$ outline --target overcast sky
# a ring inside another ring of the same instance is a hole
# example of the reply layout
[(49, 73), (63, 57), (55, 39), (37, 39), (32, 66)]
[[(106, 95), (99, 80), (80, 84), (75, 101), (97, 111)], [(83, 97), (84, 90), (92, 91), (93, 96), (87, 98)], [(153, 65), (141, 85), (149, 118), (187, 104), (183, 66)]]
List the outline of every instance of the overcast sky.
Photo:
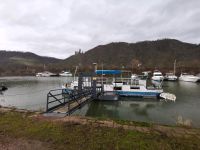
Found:
[(59, 58), (65, 58), (73, 54), (75, 50), (81, 49), (84, 51), (88, 50), (100, 44), (106, 44), (110, 42), (117, 42), (121, 41), (126, 42), (134, 42), (148, 40), (153, 40), (165, 38), (175, 38), (183, 41), (195, 43), (200, 43), (200, 0), (0, 0), (0, 49), (13, 50), (30, 51), (40, 55), (52, 56)]

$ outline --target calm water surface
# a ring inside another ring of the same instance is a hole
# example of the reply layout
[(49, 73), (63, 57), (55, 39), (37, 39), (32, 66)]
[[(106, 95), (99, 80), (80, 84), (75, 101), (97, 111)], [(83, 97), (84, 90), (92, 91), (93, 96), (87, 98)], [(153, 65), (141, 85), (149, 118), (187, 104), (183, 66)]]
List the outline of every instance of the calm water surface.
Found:
[[(165, 82), (163, 87), (165, 92), (170, 92), (175, 94), (177, 98), (176, 102), (168, 102), (152, 99), (130, 98), (121, 97), (120, 101), (115, 102), (107, 101), (94, 101), (86, 105), (82, 108), (74, 113), (75, 114), (83, 115), (87, 116), (104, 117), (109, 118), (130, 120), (150, 122), (165, 124), (175, 124), (179, 115), (184, 119), (188, 119), (192, 121), (193, 126), (200, 127), (200, 83), (195, 83), (183, 82)], [(8, 90), (1, 94), (0, 95), (0, 105), (5, 106), (14, 106), (18, 108), (22, 108), (34, 110), (45, 110), (46, 102), (46, 97), (49, 90), (54, 89), (60, 88), (63, 84), (70, 81), (70, 78), (54, 77), (48, 78), (26, 77), (0, 77), (0, 83), (4, 83), (8, 86)]]

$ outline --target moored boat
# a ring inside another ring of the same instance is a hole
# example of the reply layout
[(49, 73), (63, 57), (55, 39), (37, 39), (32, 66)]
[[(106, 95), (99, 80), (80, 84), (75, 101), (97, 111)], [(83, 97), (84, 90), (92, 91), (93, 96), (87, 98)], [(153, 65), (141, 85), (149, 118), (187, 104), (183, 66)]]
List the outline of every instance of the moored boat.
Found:
[(164, 75), (164, 80), (169, 81), (175, 81), (179, 78), (177, 76), (172, 73), (166, 73), (165, 77)]
[(160, 94), (160, 97), (166, 100), (174, 101), (175, 103), (176, 97), (174, 94), (168, 93), (164, 93), (164, 92)]
[(63, 77), (72, 77), (72, 73), (71, 73), (67, 71), (62, 71), (59, 75)]
[(136, 74), (132, 74), (131, 77), (132, 80), (134, 80), (138, 79), (138, 75)]
[(48, 77), (55, 76), (57, 75), (48, 71), (43, 71), (45, 72), (40, 72), (36, 74), (36, 77)]
[[(102, 78), (96, 79), (97, 81), (97, 86), (103, 86), (103, 88), (104, 92), (109, 93), (109, 92), (114, 93), (115, 93), (120, 96), (135, 97), (142, 97), (146, 98), (159, 97), (159, 96), (163, 91), (162, 87), (160, 86), (147, 86), (147, 81), (146, 79), (134, 78), (111, 78), (105, 78), (107, 79), (100, 77)], [(121, 73), (121, 71), (115, 70), (98, 70), (97, 69), (96, 74), (101, 75), (101, 74), (108, 75), (116, 75)], [(78, 85), (78, 81), (73, 81), (70, 86), (70, 89), (76, 89)], [(83, 82), (83, 86), (88, 87), (92, 86), (91, 81), (89, 80), (85, 80), (85, 82)]]
[(150, 78), (151, 71), (145, 71), (143, 72), (142, 73), (144, 78), (148, 79), (149, 78)]
[(164, 77), (160, 71), (156, 70), (153, 72), (152, 80), (157, 81), (161, 81), (165, 78)]
[(173, 73), (166, 73), (165, 78), (164, 76), (164, 80), (169, 81), (175, 81), (179, 78), (175, 75), (176, 73), (176, 59), (174, 62), (174, 69)]
[(104, 86), (104, 90), (107, 91), (111, 90), (115, 91), (118, 95), (123, 96), (140, 97), (148, 98), (149, 97), (158, 97), (163, 91), (163, 89), (159, 86), (147, 86), (147, 80), (140, 79), (134, 80), (134, 81), (127, 78), (128, 79), (123, 79), (123, 83), (122, 81), (120, 82), (117, 78), (108, 89), (107, 87), (109, 86), (105, 85)]
[(198, 82), (200, 79), (200, 77), (190, 74), (184, 73), (182, 73), (179, 78), (179, 80), (187, 82)]

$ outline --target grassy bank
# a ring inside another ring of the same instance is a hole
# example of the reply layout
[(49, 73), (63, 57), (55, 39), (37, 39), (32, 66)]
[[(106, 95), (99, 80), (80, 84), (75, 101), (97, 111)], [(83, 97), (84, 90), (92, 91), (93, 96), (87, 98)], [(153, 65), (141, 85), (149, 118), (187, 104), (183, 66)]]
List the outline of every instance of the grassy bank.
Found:
[[(35, 148), (31, 146), (31, 140), (36, 142), (32, 142), (34, 146), (38, 143), (41, 145), (40, 149), (77, 149), (90, 150), (100, 149), (98, 150), (107, 149), (115, 150), (122, 149), (162, 149), (200, 149), (199, 137), (197, 137), (198, 133), (191, 136), (167, 136), (167, 134), (161, 134), (152, 129), (152, 125), (145, 124), (145, 128), (150, 128), (149, 132), (140, 132), (137, 130), (132, 130), (121, 128), (123, 127), (116, 128), (101, 126), (97, 124), (88, 123), (84, 124), (75, 122), (53, 121), (50, 119), (39, 119), (32, 117), (33, 113), (6, 112), (0, 112), (0, 146), (6, 147), (10, 145), (19, 139), (26, 143), (25, 141), (30, 141), (23, 147), (27, 146), (31, 149)], [(140, 127), (140, 123), (137, 124), (131, 123), (135, 128)], [(117, 122), (120, 124), (120, 121)]]

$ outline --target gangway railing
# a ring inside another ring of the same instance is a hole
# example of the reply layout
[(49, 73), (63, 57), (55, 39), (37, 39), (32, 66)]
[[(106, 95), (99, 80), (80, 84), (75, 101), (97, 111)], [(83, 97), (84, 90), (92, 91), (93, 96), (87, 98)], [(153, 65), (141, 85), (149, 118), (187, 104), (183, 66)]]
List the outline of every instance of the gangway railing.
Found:
[(47, 95), (46, 111), (47, 112), (49, 112), (57, 108), (66, 104), (68, 100), (68, 97), (67, 96), (69, 95), (63, 96), (63, 89), (56, 89), (54, 90), (50, 90)]
[[(77, 102), (77, 107), (81, 106), (82, 104), (78, 101), (82, 98), (87, 97), (89, 99), (91, 96), (92, 98), (92, 89), (90, 88), (86, 89), (83, 89), (81, 92), (77, 90), (61, 89), (50, 90), (47, 95), (47, 99), (46, 112), (51, 112), (63, 106), (68, 105), (69, 108), (70, 108), (70, 104), (74, 103), (72, 102)], [(70, 109), (68, 109), (66, 113), (70, 113), (71, 109)]]
[[(95, 78), (93, 74), (90, 74), (80, 73), (78, 78), (78, 82), (75, 84), (74, 85), (73, 90), (68, 88), (52, 90), (48, 92), (47, 97), (47, 99), (46, 112), (50, 112), (54, 111), (54, 113), (56, 109), (60, 111), (57, 112), (59, 112), (64, 109), (65, 113), (69, 114), (75, 110), (76, 108), (80, 108), (82, 106), (90, 99), (97, 99), (99, 94), (103, 93), (103, 86), (97, 86), (96, 76)], [(88, 83), (89, 84), (84, 84), (84, 82)], [(69, 107), (65, 107), (66, 104)], [(61, 107), (63, 108), (58, 108)]]

